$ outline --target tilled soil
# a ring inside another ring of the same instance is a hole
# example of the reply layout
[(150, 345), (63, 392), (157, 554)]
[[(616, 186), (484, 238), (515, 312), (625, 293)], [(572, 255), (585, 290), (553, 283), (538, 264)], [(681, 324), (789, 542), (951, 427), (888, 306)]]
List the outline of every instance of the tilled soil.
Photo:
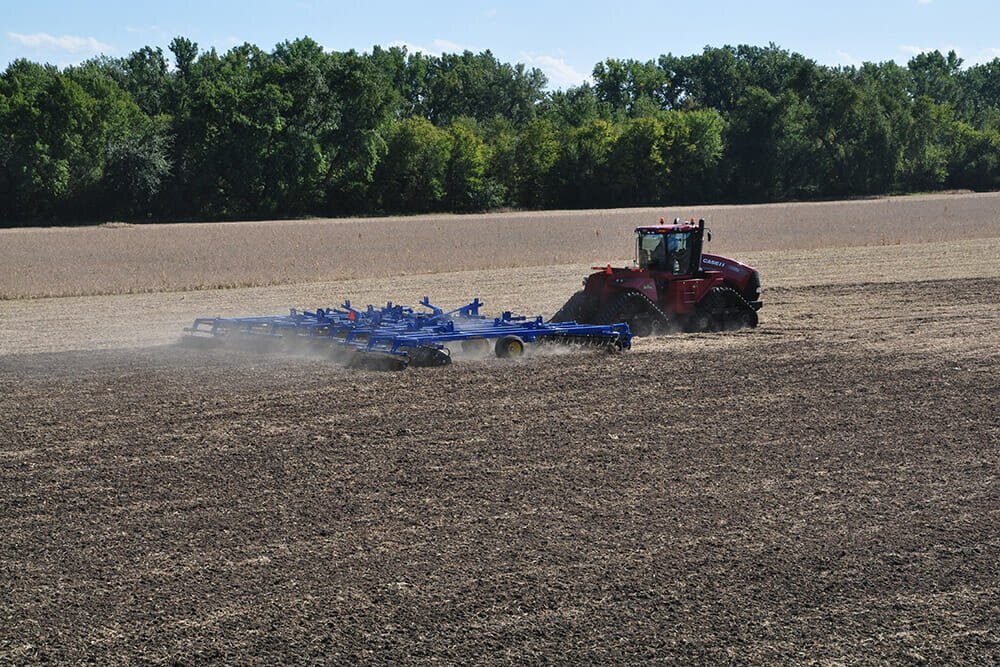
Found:
[(519, 361), (464, 360), (445, 368), (386, 373), (348, 371), (314, 359), (168, 347), (0, 355), (0, 662), (118, 663), (426, 662), (481, 663), (988, 663), (997, 655), (1000, 588), (1000, 459), (998, 278), (990, 276), (948, 280), (792, 286), (769, 290), (759, 330), (639, 340), (630, 353), (537, 353)]

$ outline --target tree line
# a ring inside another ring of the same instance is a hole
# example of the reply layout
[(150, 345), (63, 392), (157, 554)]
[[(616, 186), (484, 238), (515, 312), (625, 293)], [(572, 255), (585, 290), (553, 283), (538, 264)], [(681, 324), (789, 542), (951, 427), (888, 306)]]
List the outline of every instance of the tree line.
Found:
[(169, 44), (170, 60), (161, 48), (145, 47), (123, 58), (100, 57), (64, 69), (23, 60), (10, 63), (0, 79), (0, 223), (6, 226), (112, 220), (226, 219), (533, 208), (617, 207), (682, 203), (781, 201), (960, 188), (1000, 188), (1000, 59), (964, 69), (955, 52), (918, 54), (905, 67), (892, 62), (832, 68), (774, 46), (709, 47), (691, 56), (662, 55), (655, 61), (609, 59), (595, 66), (591, 84), (549, 92), (541, 71), (498, 61), (491, 52), (431, 55), (375, 46), (370, 53), (327, 51), (309, 37), (283, 42), (268, 53), (248, 43), (220, 54), (179, 36)]

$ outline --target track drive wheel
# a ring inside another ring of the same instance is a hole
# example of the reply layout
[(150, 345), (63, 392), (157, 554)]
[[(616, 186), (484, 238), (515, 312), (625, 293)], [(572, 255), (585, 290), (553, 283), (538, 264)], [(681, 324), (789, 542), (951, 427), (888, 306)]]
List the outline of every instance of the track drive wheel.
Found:
[(512, 335), (507, 335), (498, 339), (494, 348), (495, 353), (498, 358), (516, 358), (522, 356), (525, 348), (524, 341), (519, 337)]

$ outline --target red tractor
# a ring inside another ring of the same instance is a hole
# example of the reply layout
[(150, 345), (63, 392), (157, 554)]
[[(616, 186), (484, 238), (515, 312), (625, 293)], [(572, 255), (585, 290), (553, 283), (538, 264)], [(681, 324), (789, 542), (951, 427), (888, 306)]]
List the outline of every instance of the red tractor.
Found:
[(758, 326), (757, 310), (761, 309), (759, 272), (751, 267), (731, 259), (703, 252), (703, 242), (711, 239), (711, 233), (706, 229), (704, 220), (666, 224), (661, 220), (660, 225), (636, 227), (636, 257), (634, 266), (620, 268), (606, 267), (584, 279), (584, 289), (574, 294), (553, 317), (552, 321), (603, 324), (627, 322), (634, 335), (646, 336), (673, 331), (716, 331)]

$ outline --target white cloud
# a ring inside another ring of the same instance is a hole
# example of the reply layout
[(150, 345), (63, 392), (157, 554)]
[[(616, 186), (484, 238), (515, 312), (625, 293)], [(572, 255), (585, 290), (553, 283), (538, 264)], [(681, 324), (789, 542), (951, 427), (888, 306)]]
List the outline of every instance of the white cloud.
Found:
[[(577, 86), (590, 81), (590, 76), (575, 69), (562, 58), (555, 56), (521, 52), (519, 60), (529, 67), (535, 67), (541, 70), (547, 77), (550, 89), (562, 89)], [(388, 47), (398, 47), (405, 48), (408, 54), (420, 53), (426, 56), (439, 56), (445, 53), (461, 53), (467, 50), (477, 53), (479, 49), (442, 39), (435, 39), (430, 47), (399, 40), (388, 43)]]
[(926, 48), (913, 45), (901, 45), (897, 48), (904, 53), (912, 57), (928, 51), (932, 51), (933, 49)]
[(549, 82), (549, 87), (557, 89), (563, 89), (580, 85), (586, 82), (590, 82), (590, 76), (578, 71), (565, 61), (565, 59), (552, 56), (521, 52), (521, 58), (527, 65), (536, 67), (544, 72)]
[(901, 45), (897, 48), (904, 53), (911, 57), (924, 53), (931, 52), (936, 50), (945, 55), (951, 51), (955, 51), (958, 56), (962, 57), (963, 50), (959, 47), (952, 45), (930, 47), (926, 47), (913, 45)]
[(442, 52), (440, 49), (424, 47), (424, 46), (400, 40), (396, 40), (388, 43), (388, 48), (395, 47), (404, 48), (408, 54), (420, 53), (426, 56), (440, 56)]
[(6, 32), (8, 38), (26, 47), (39, 51), (58, 52), (80, 56), (87, 56), (115, 52), (115, 47), (99, 41), (93, 37), (85, 37), (66, 35), (57, 37), (46, 33), (39, 33), (25, 34)]
[(837, 63), (842, 65), (858, 67), (861, 67), (863, 64), (862, 60), (846, 52), (839, 50), (837, 50), (835, 54)]
[(495, 9), (491, 9), (486, 12), (486, 16), (489, 18), (493, 18), (497, 16), (497, 10)]
[(475, 52), (476, 50), (469, 47), (460, 45), (451, 41), (440, 39), (436, 39), (432, 42), (438, 50), (438, 53), (461, 53), (467, 50)]
[(963, 59), (963, 66), (965, 67), (988, 63), (995, 59), (1000, 58), (1000, 48), (983, 48), (972, 52), (965, 52), (955, 49), (957, 54)]

